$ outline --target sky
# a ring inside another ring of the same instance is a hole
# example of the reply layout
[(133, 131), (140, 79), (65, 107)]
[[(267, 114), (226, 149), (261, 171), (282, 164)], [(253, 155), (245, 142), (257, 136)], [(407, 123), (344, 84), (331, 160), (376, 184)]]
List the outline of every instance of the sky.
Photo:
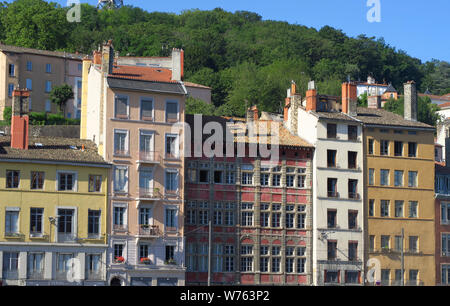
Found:
[[(450, 0), (306, 0), (188, 0), (153, 1), (149, 0), (123, 0), (124, 4), (139, 7), (147, 11), (169, 12), (178, 14), (185, 10), (193, 9), (210, 10), (219, 7), (230, 12), (241, 10), (251, 11), (260, 14), (263, 20), (271, 20), (284, 21), (294, 24), (298, 24), (319, 29), (324, 26), (328, 25), (341, 30), (349, 36), (354, 37), (363, 34), (369, 37), (384, 38), (386, 43), (398, 50), (403, 50), (411, 56), (421, 59), (423, 62), (435, 59), (450, 61), (450, 25), (448, 18), (450, 11)], [(373, 12), (377, 4), (371, 4), (370, 2), (380, 3), (380, 22), (369, 22), (367, 16), (369, 11)], [(64, 6), (75, 0), (52, 0)], [(98, 0), (80, 0), (81, 3), (97, 4)]]

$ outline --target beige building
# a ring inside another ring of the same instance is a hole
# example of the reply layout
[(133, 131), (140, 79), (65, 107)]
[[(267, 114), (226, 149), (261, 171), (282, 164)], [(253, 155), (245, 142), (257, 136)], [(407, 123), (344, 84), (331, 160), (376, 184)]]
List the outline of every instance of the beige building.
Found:
[(12, 91), (16, 88), (26, 88), (31, 92), (30, 99), (30, 111), (37, 112), (42, 112), (57, 113), (58, 109), (57, 105), (50, 102), (49, 97), (49, 93), (54, 86), (58, 86), (66, 83), (72, 86), (75, 98), (68, 101), (66, 107), (65, 114), (67, 118), (80, 118), (81, 113), (82, 65), (83, 54), (72, 54), (64, 52), (57, 52), (25, 48), (0, 44), (0, 120), (3, 119), (3, 114), (4, 108), (12, 105)]
[(83, 94), (81, 124), (81, 138), (94, 140), (98, 146), (100, 155), (113, 164), (112, 189), (110, 196), (109, 245), (108, 259), (109, 267), (108, 283), (112, 285), (184, 285), (185, 280), (183, 216), (184, 161), (180, 154), (183, 149), (181, 139), (184, 129), (175, 127), (177, 122), (184, 122), (184, 107), (187, 90), (181, 81), (173, 80), (171, 69), (118, 65), (116, 60), (111, 42), (103, 46), (102, 52), (94, 51), (93, 61), (86, 59), (83, 63)]

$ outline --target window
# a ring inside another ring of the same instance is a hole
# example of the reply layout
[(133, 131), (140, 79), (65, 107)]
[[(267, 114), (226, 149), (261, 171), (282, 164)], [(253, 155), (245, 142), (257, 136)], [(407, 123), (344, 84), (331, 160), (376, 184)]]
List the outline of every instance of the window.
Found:
[(404, 217), (403, 210), (403, 206), (404, 202), (400, 200), (396, 200), (395, 203), (395, 217), (399, 217), (400, 218)]
[(253, 246), (251, 245), (242, 245), (241, 248), (241, 271), (244, 272), (249, 272), (253, 271)]
[[(272, 221), (272, 227), (276, 228), (281, 227), (281, 213), (273, 212), (272, 213), (272, 218), (271, 223)], [(273, 210), (275, 210), (274, 207)]]
[(52, 89), (52, 82), (50, 81), (46, 81), (45, 86), (45, 91), (46, 93), (50, 93)]
[(450, 283), (450, 265), (441, 265), (442, 268), (441, 273), (441, 284), (444, 285), (449, 285)]
[(386, 269), (382, 269), (381, 272), (381, 285), (389, 285), (390, 281), (390, 270)]
[(418, 281), (418, 270), (409, 270), (409, 285), (417, 285)]
[(394, 173), (394, 184), (396, 187), (400, 187), (403, 186), (403, 171), (401, 170), (395, 170)]
[(369, 168), (369, 175), (368, 182), (369, 180), (369, 185), (374, 185), (374, 170), (373, 168)]
[(86, 257), (86, 262), (85, 266), (86, 272), (86, 278), (89, 279), (101, 279), (101, 255), (99, 254), (87, 254)]
[(337, 223), (336, 224), (336, 219), (337, 211), (335, 210), (328, 210), (327, 213), (327, 227), (330, 228), (335, 228)]
[(58, 190), (61, 191), (75, 191), (76, 189), (76, 174), (74, 173), (65, 172), (61, 172), (57, 174), (58, 178)]
[(281, 182), (281, 174), (273, 174), (272, 179), (272, 186), (276, 186), (274, 187), (280, 186)]
[(389, 170), (385, 169), (381, 169), (380, 172), (380, 185), (383, 186), (389, 186)]
[(3, 252), (3, 274), (2, 278), (5, 279), (18, 279), (18, 270), (19, 252)]
[(306, 227), (306, 206), (304, 205), (298, 205), (297, 208), (297, 229), (305, 229)]
[(408, 187), (417, 187), (417, 178), (418, 172), (416, 171), (408, 171)]
[(260, 249), (260, 257), (261, 255), (260, 262), (260, 272), (268, 272), (269, 270), (269, 261), (270, 257), (268, 257), (269, 253), (269, 247), (267, 246), (261, 246)]
[(252, 185), (253, 183), (253, 173), (249, 172), (242, 172), (242, 184), (245, 185)]
[(374, 139), (368, 139), (368, 154), (373, 155), (374, 153)]
[(374, 216), (374, 206), (375, 206), (374, 204), (375, 200), (373, 199), (369, 199), (369, 213), (368, 211), (369, 216)]
[(90, 210), (89, 208), (88, 213), (88, 236), (91, 237), (98, 237), (100, 233), (100, 221), (101, 211), (99, 210)]
[(384, 249), (389, 249), (390, 245), (390, 236), (382, 235), (381, 238), (381, 248)]
[(356, 169), (357, 167), (357, 152), (348, 151), (348, 168), (351, 169)]
[(114, 191), (123, 193), (127, 192), (128, 184), (128, 168), (123, 166), (115, 166), (114, 169)]
[(280, 253), (280, 248), (279, 246), (276, 246), (272, 247), (272, 256), (271, 271), (272, 273), (276, 273), (280, 272), (281, 261), (281, 257), (278, 256), (282, 255)]
[(89, 192), (99, 192), (101, 191), (102, 177), (101, 175), (89, 175)]
[(225, 165), (225, 183), (228, 184), (235, 184), (235, 176), (234, 165), (228, 164), (230, 165)]
[(83, 68), (82, 64), (77, 64), (77, 67), (78, 71), (82, 71), (82, 66)]
[(140, 244), (139, 247), (139, 259), (146, 258), (148, 258), (149, 255), (148, 246), (147, 244)]
[(12, 170), (7, 170), (6, 173), (6, 188), (18, 188), (20, 179), (19, 177), (20, 173), (20, 171)]
[(51, 101), (47, 99), (45, 102), (45, 111), (47, 112), (51, 112)]
[(224, 245), (224, 250), (225, 258), (224, 256), (225, 266), (225, 272), (233, 272), (234, 270), (234, 246), (232, 245)]
[(380, 145), (380, 154), (383, 155), (389, 155), (389, 141), (385, 140), (381, 140)]
[(418, 237), (416, 236), (409, 236), (409, 251), (413, 253), (417, 253), (419, 251), (418, 248)]
[(128, 112), (129, 105), (129, 101), (128, 96), (116, 96), (115, 99), (115, 118), (118, 119), (128, 119), (128, 115), (129, 111)]
[(58, 209), (58, 233), (67, 234), (68, 234), (72, 233), (73, 229), (74, 214), (74, 210), (72, 209)]
[(209, 183), (209, 170), (200, 170), (199, 173), (199, 182), (202, 183)]
[(294, 182), (295, 176), (293, 175), (286, 175), (286, 187), (294, 187)]
[(442, 234), (441, 248), (442, 252), (442, 256), (450, 256), (450, 234)]
[(394, 144), (394, 155), (397, 156), (402, 156), (403, 154), (403, 143), (398, 141), (395, 141)]
[(14, 89), (14, 84), (10, 83), (9, 85), (8, 83), (8, 97), (12, 97), (12, 96)]
[(389, 200), (381, 200), (380, 203), (380, 207), (381, 217), (389, 217)]
[(15, 65), (13, 64), (9, 64), (9, 76), (13, 76), (11, 77), (15, 76)]
[(227, 226), (233, 226), (234, 224), (234, 204), (232, 203), (225, 203), (225, 210), (224, 215), (225, 213), (224, 220), (224, 224)]
[(338, 283), (338, 271), (327, 271), (326, 269), (325, 274), (325, 283)]
[(358, 211), (348, 211), (348, 228), (351, 229), (357, 229), (357, 221)]
[(166, 158), (179, 158), (179, 150), (178, 135), (174, 134), (166, 134)]
[(113, 255), (115, 260), (116, 260), (120, 257), (124, 257), (123, 256), (124, 245), (121, 243), (115, 243), (113, 246), (113, 251), (114, 249)]
[(166, 122), (171, 123), (177, 122), (179, 120), (178, 115), (178, 102), (167, 101), (166, 104)]
[(32, 79), (26, 79), (26, 88), (31, 91), (32, 89)]
[(241, 203), (241, 225), (244, 226), (253, 226), (253, 203)]
[(357, 284), (359, 284), (360, 283), (359, 278), (359, 272), (357, 271), (346, 271), (346, 283)]
[(19, 232), (19, 209), (8, 209), (8, 207), (5, 213), (5, 234), (9, 236), (13, 234), (18, 234)]
[(28, 253), (27, 268), (27, 275), (28, 279), (42, 279), (43, 277), (44, 265), (44, 253)]
[(176, 230), (178, 226), (177, 227), (177, 222), (176, 218), (177, 214), (177, 209), (175, 208), (166, 208), (165, 211), (165, 226), (167, 230)]
[(394, 248), (396, 252), (400, 252), (402, 250), (403, 242), (402, 236), (396, 236), (394, 237), (394, 241), (395, 243)]
[(52, 65), (50, 64), (46, 64), (46, 73), (51, 73), (52, 71)]
[(203, 225), (207, 225), (209, 220), (209, 206), (208, 202), (200, 202), (199, 205), (198, 216), (199, 214), (199, 224)]
[(336, 124), (332, 124), (328, 123), (327, 126), (327, 138), (336, 138), (337, 136), (337, 126)]
[(141, 99), (141, 120), (150, 121), (154, 120), (153, 119), (153, 100), (151, 99)]
[(408, 142), (408, 156), (411, 157), (416, 157), (417, 151), (417, 143), (413, 142)]
[(374, 251), (375, 247), (375, 237), (374, 235), (370, 235), (369, 238), (369, 251), (372, 252)]
[(223, 171), (221, 170), (215, 170), (214, 173), (214, 183), (219, 184), (223, 183)]
[(336, 155), (337, 151), (335, 150), (327, 150), (327, 166), (330, 167), (336, 167)]
[(348, 181), (348, 198), (353, 199), (359, 199), (359, 196), (357, 187), (358, 183), (358, 180), (350, 179)]
[(357, 139), (357, 126), (352, 125), (348, 125), (348, 140), (356, 141)]
[(126, 228), (126, 206), (124, 205), (120, 205), (114, 204), (113, 207), (113, 229), (116, 230), (125, 230)]
[(418, 202), (416, 201), (409, 201), (409, 218), (417, 218), (418, 216)]
[(128, 156), (129, 154), (128, 148), (129, 144), (128, 137), (128, 131), (126, 130), (114, 130), (114, 155), (124, 156)]
[(337, 241), (332, 241), (328, 240), (327, 242), (327, 246), (328, 260), (336, 260), (337, 256)]
[(43, 217), (44, 209), (42, 208), (30, 208), (30, 234), (33, 236), (42, 234), (43, 225), (42, 220), (43, 222)]
[(442, 203), (441, 206), (441, 223), (444, 224), (449, 224), (450, 222), (450, 203)]
[(337, 179), (335, 178), (328, 178), (327, 181), (327, 187), (328, 197), (337, 197), (339, 196), (337, 190)]
[(356, 261), (357, 259), (357, 252), (358, 242), (349, 242), (348, 245), (348, 260), (351, 261)]
[(297, 175), (297, 187), (300, 188), (305, 188), (306, 176), (306, 169), (304, 168), (298, 168), (298, 173), (302, 173), (299, 175)]
[(27, 61), (26, 67), (27, 71), (32, 71), (33, 68), (31, 67), (33, 66), (31, 61)]
[(32, 171), (31, 174), (31, 184), (30, 188), (34, 190), (41, 189), (43, 189), (44, 181), (44, 172), (36, 172)]
[(165, 173), (165, 189), (166, 193), (177, 193), (178, 191), (178, 170), (167, 169)]

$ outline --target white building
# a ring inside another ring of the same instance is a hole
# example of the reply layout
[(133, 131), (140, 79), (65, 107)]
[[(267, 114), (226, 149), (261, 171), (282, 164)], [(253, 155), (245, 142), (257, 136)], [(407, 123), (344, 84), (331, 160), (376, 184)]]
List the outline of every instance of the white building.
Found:
[[(313, 285), (340, 284), (363, 284), (364, 275), (363, 206), (363, 168), (362, 123), (351, 117), (353, 111), (356, 115), (356, 85), (343, 83), (343, 112), (339, 111), (338, 101), (333, 97), (318, 95), (311, 81), (305, 99), (300, 105), (294, 102), (299, 99), (293, 99), (286, 114), (285, 125), (293, 132), (315, 146), (313, 161)], [(287, 96), (295, 96), (295, 83)]]

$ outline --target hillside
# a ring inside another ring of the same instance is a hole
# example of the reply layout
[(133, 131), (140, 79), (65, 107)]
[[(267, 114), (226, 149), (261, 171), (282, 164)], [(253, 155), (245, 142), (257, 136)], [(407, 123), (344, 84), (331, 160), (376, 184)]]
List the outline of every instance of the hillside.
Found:
[(67, 8), (40, 0), (18, 0), (10, 4), (0, 4), (0, 41), (7, 44), (33, 48), (74, 52), (90, 53), (102, 42), (112, 38), (116, 50), (122, 55), (147, 56), (167, 56), (173, 47), (183, 48), (185, 52), (185, 79), (213, 87), (213, 102), (216, 108), (209, 111), (227, 115), (244, 115), (245, 99), (250, 104), (257, 104), (261, 110), (278, 112), (291, 80), (295, 80), (303, 92), (309, 79), (316, 80), (320, 93), (340, 94), (340, 83), (350, 75), (353, 80), (365, 80), (369, 74), (379, 81), (391, 82), (401, 92), (403, 82), (414, 79), (421, 91), (428, 89), (435, 94), (450, 93), (450, 63), (435, 61), (424, 63), (385, 43), (382, 38), (378, 39), (362, 35), (356, 38), (350, 38), (341, 31), (327, 26), (319, 30), (285, 22), (265, 20), (255, 13), (243, 11), (231, 13), (218, 8), (211, 11), (189, 10), (179, 15), (159, 12), (148, 12), (138, 8), (126, 6), (116, 10), (99, 10), (87, 4), (82, 4), (81, 23), (69, 23), (66, 19)]

